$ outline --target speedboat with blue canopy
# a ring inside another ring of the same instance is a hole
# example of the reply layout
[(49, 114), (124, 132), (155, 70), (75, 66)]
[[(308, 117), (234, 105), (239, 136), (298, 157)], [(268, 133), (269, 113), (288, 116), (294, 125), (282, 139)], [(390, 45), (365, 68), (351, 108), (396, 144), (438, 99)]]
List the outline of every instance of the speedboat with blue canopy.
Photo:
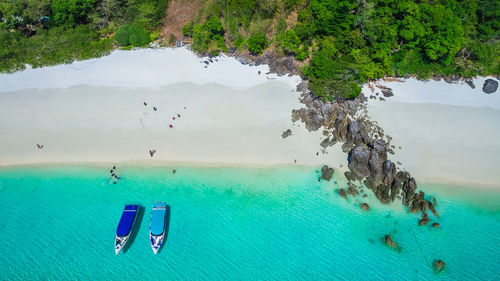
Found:
[(125, 205), (125, 206), (116, 231), (115, 242), (115, 254), (118, 254), (123, 247), (125, 246), (134, 230), (135, 224), (137, 220), (140, 210), (140, 205), (136, 204), (131, 205)]
[(163, 243), (167, 226), (168, 206), (166, 203), (161, 202), (157, 203), (154, 203), (152, 207), (150, 226), (150, 244), (153, 250), (154, 254), (157, 254)]

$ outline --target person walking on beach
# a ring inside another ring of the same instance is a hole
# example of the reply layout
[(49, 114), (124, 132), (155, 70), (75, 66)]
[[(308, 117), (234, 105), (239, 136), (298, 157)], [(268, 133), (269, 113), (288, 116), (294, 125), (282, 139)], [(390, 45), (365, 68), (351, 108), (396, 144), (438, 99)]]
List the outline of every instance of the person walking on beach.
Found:
[(153, 107), (154, 111), (157, 111), (157, 107)]
[(153, 157), (156, 152), (156, 151), (157, 150), (153, 149), (148, 152), (150, 152), (150, 156)]
[(42, 145), (38, 144), (36, 144), (36, 145), (38, 149), (42, 149), (43, 147), (43, 143)]

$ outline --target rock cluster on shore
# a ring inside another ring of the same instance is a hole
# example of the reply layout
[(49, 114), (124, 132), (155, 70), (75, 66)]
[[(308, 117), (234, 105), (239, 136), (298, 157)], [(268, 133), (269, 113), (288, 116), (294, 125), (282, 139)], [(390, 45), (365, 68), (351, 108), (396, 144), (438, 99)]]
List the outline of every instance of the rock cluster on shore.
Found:
[[(344, 174), (349, 182), (349, 189), (347, 193), (354, 196), (358, 193), (354, 182), (361, 182), (372, 191), (381, 202), (386, 204), (401, 198), (402, 203), (409, 208), (411, 213), (425, 212), (429, 209), (437, 217), (439, 216), (432, 202), (426, 199), (424, 191), (417, 191), (417, 185), (416, 181), (409, 172), (399, 170), (393, 162), (388, 159), (388, 154), (394, 154), (390, 146), (391, 137), (384, 134), (384, 130), (366, 116), (366, 98), (362, 93), (356, 100), (348, 100), (338, 99), (334, 101), (324, 101), (315, 97), (309, 92), (303, 91), (301, 102), (307, 107), (292, 111), (292, 122), (302, 121), (310, 132), (323, 128), (326, 138), (321, 142), (321, 146), (325, 148), (339, 142), (343, 143), (342, 148), (344, 152), (348, 153), (348, 163), (349, 171)], [(343, 198), (346, 190), (342, 189), (338, 192)], [(307, 85), (300, 85), (298, 89), (307, 89)], [(384, 89), (387, 95), (393, 92), (388, 89)]]

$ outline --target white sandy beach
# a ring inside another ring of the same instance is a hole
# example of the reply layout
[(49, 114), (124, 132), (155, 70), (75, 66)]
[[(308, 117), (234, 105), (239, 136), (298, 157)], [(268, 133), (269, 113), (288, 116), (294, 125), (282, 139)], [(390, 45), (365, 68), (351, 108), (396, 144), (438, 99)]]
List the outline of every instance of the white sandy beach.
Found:
[[(395, 153), (390, 159), (401, 162), (403, 167), (412, 173), (418, 181), (436, 183), (452, 183), (467, 184), (489, 188), (500, 189), (500, 174), (498, 170), (500, 166), (500, 91), (488, 95), (482, 92), (481, 88), (486, 78), (481, 77), (473, 80), (477, 88), (472, 89), (466, 84), (449, 84), (442, 81), (418, 81), (414, 79), (409, 79), (404, 82), (381, 82), (377, 83), (393, 89), (394, 96), (388, 98), (384, 101), (369, 99), (368, 113), (372, 119), (377, 121), (387, 134), (393, 137), (392, 144), (396, 146)], [(366, 86), (364, 90), (365, 95), (376, 95)], [(377, 93), (381, 91), (375, 87)]]
[[(155, 164), (172, 161), (213, 165), (264, 165), (287, 164), (316, 165), (328, 164), (343, 172), (347, 165), (347, 155), (341, 152), (339, 144), (328, 149), (328, 154), (320, 153), (321, 131), (310, 133), (300, 124), (291, 124), (291, 111), (303, 106), (299, 101), (299, 95), (294, 89), (300, 81), (300, 77), (280, 77), (268, 73), (268, 67), (243, 65), (234, 58), (221, 56), (209, 64), (186, 49), (142, 49), (130, 51), (114, 51), (111, 55), (97, 59), (0, 75), (0, 165), (73, 162), (112, 163), (127, 161)], [(435, 81), (377, 82), (393, 88), (394, 95), (385, 101), (369, 100), (369, 113), (393, 139), (395, 155), (390, 156), (392, 160), (398, 161), (421, 182), (440, 183), (459, 183), (500, 189), (500, 129), (500, 91), (487, 96), (480, 89), (485, 78), (477, 78), (475, 91), (465, 84), (453, 85)], [(284, 140), (280, 134), (290, 128), (294, 134)], [(368, 97), (372, 92), (365, 86), (364, 92)], [(153, 158), (149, 154), (150, 149), (157, 149)], [(44, 144), (43, 149), (37, 149), (36, 144)]]
[[(269, 67), (243, 65), (233, 58), (220, 57), (205, 68), (204, 60), (185, 49), (143, 49), (131, 51), (115, 51), (110, 56), (71, 64), (29, 70), (7, 75), (0, 75), (0, 165), (55, 162), (114, 162), (143, 160), (153, 164), (162, 161), (189, 162), (220, 165), (233, 164), (258, 165), (291, 164), (296, 159), (298, 164), (317, 165), (327, 163), (346, 166), (347, 158), (338, 147), (330, 150), (328, 154), (315, 155), (320, 151), (321, 132), (308, 133), (302, 125), (294, 126), (291, 121), (291, 110), (302, 106), (294, 89), (300, 81), (299, 77), (278, 77), (274, 75), (266, 75)], [(293, 136), (283, 139), (280, 134), (287, 129), (293, 130)], [(157, 150), (152, 159), (149, 152), (152, 148)], [(36, 144), (44, 144), (43, 149), (37, 149)]]

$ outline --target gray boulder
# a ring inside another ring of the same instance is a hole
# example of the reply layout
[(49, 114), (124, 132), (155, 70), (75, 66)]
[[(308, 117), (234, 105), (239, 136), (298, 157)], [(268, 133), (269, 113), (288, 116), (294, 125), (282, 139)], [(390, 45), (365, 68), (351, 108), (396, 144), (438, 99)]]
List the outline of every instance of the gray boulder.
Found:
[(287, 130), (283, 132), (281, 136), (283, 137), (281, 138), (287, 138), (287, 137), (292, 135), (292, 131), (289, 129), (287, 129)]
[(348, 159), (348, 166), (359, 178), (364, 178), (370, 175), (369, 161), (371, 156), (371, 151), (364, 145), (358, 145), (349, 152)]
[(475, 84), (474, 84), (472, 79), (466, 79), (465, 82), (467, 84), (473, 89), (475, 89)]
[(326, 165), (324, 166), (323, 166), (321, 171), (322, 173), (321, 177), (324, 179), (329, 181), (332, 177), (334, 173), (334, 168), (329, 167)]
[(382, 183), (386, 185), (391, 186), (393, 182), (397, 172), (395, 164), (393, 163), (389, 160), (388, 160), (384, 162), (383, 167), (383, 176)]
[(380, 157), (378, 153), (373, 153), (373, 149), (371, 155), (369, 162), (369, 165), (370, 175), (368, 179), (368, 187), (373, 189), (373, 187), (375, 187), (382, 183), (383, 173), (383, 162), (384, 162)]
[(392, 91), (392, 89), (388, 88), (386, 89), (382, 89), (382, 93), (384, 96), (385, 97), (390, 97), (394, 95)]
[(498, 87), (498, 83), (496, 80), (490, 79), (486, 79), (484, 83), (482, 89), (484, 93), (489, 94), (496, 92), (496, 91)]

